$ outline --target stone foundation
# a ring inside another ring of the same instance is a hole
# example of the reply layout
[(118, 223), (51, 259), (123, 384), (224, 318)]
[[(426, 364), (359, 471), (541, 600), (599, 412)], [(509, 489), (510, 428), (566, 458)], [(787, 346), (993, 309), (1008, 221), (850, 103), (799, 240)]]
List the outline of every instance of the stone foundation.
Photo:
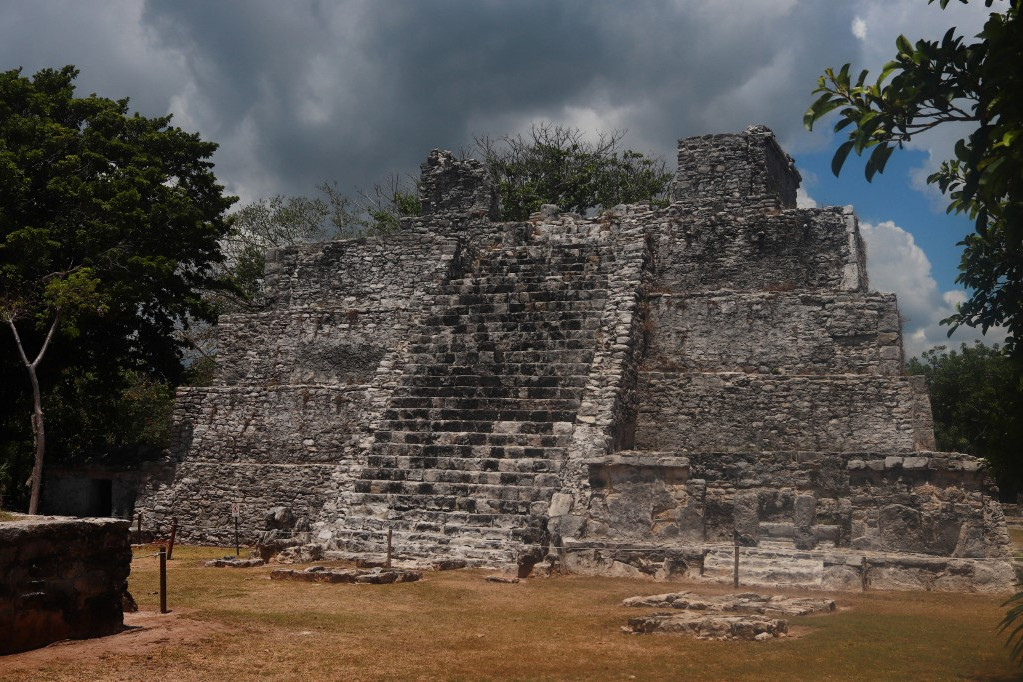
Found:
[(132, 556), (129, 542), (128, 521), (109, 519), (75, 519), (60, 517), (22, 517), (12, 522), (0, 522), (0, 655), (44, 646), (57, 640), (96, 637), (116, 633), (123, 628), (122, 599), (131, 599), (127, 592), (127, 582)]

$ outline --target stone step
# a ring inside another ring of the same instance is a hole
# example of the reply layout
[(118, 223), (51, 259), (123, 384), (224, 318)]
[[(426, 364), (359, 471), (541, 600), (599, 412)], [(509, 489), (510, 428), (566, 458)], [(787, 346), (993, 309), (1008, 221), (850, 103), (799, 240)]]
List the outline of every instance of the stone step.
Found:
[[(541, 473), (509, 471), (474, 471), (450, 468), (438, 468), (424, 466), (420, 468), (379, 467), (364, 467), (360, 475), (360, 480), (375, 481), (399, 481), (411, 484), (452, 484), (494, 487), (492, 491), (479, 488), (490, 499), (503, 488), (511, 491), (518, 487), (558, 487), (562, 484), (558, 474), (546, 472)], [(433, 463), (421, 460), (425, 466)], [(441, 491), (430, 490), (430, 495)]]
[(459, 397), (497, 397), (508, 396), (507, 391), (545, 389), (567, 391), (573, 396), (588, 384), (589, 378), (586, 374), (572, 375), (542, 375), (522, 376), (489, 374), (483, 375), (467, 371), (445, 376), (443, 385), (438, 385), (437, 376), (411, 376), (407, 374), (403, 377), (401, 390), (416, 396)]
[[(491, 452), (489, 448), (476, 448), (485, 451), (481, 454), (475, 453), (473, 446), (425, 446), (390, 444), (376, 444), (367, 459), (367, 467), (374, 468), (425, 469), (490, 472), (516, 472), (555, 473), (561, 469), (566, 450), (562, 448), (527, 449), (535, 452), (543, 453), (536, 456), (506, 456), (505, 448), (493, 448), (499, 452)], [(450, 448), (450, 454), (427, 454), (421, 451), (401, 451), (396, 448)], [(464, 452), (452, 448), (467, 448), (469, 456), (458, 456)], [(523, 449), (516, 449), (513, 454), (521, 454)]]
[[(419, 429), (405, 430), (393, 430), (382, 428), (374, 432), (375, 445), (382, 443), (433, 445), (469, 445), (499, 447), (506, 448), (501, 456), (512, 457), (517, 451), (508, 448), (567, 448), (572, 444), (571, 424), (566, 432), (544, 433), (525, 433), (454, 431), (424, 431)], [(556, 427), (552, 427), (550, 431), (556, 431)], [(523, 449), (523, 457), (527, 456)]]
[[(807, 587), (820, 588), (824, 574), (824, 561), (822, 556), (803, 552), (741, 547), (739, 551), (739, 575), (740, 585), (767, 585)], [(717, 582), (732, 583), (734, 574), (734, 547), (710, 549), (704, 557), (703, 578)]]
[[(472, 565), (503, 565), (515, 563), (524, 540), (529, 540), (528, 534), (518, 530), (495, 527), (457, 526), (448, 527), (425, 523), (417, 524), (413, 521), (396, 523), (392, 521), (388, 525), (392, 530), (392, 551), (397, 556), (408, 556), (424, 558), (464, 559)], [(331, 545), (336, 551), (360, 554), (379, 554), (387, 551), (386, 530), (349, 528), (334, 528)], [(347, 523), (356, 527), (363, 520), (351, 516)]]
[[(509, 340), (502, 344), (485, 337), (475, 338), (456, 338), (429, 336), (423, 336), (413, 341), (408, 350), (413, 354), (424, 353), (432, 354), (489, 351), (493, 351), (500, 348), (505, 352), (519, 352), (530, 351), (537, 348), (537, 339), (524, 339), (516, 341)], [(575, 338), (558, 340), (543, 340), (542, 345), (546, 352), (567, 351), (592, 351), (592, 342), (588, 339)]]
[(383, 423), (392, 426), (399, 421), (405, 424), (423, 425), (433, 430), (433, 424), (446, 422), (475, 424), (480, 423), (515, 422), (523, 423), (530, 422), (574, 422), (577, 413), (576, 409), (566, 410), (516, 409), (510, 407), (498, 410), (494, 409), (404, 408), (389, 408), (382, 413)]
[(566, 330), (552, 328), (545, 330), (543, 336), (538, 337), (534, 330), (526, 332), (516, 329), (492, 328), (500, 325), (461, 325), (449, 328), (436, 328), (427, 333), (416, 334), (410, 337), (411, 342), (417, 344), (442, 343), (447, 344), (458, 342), (469, 344), (486, 343), (502, 344), (506, 346), (517, 343), (528, 344), (536, 343), (537, 339), (542, 339), (544, 343), (556, 343), (572, 341), (587, 344), (592, 343), (599, 324), (591, 324), (584, 329)]
[[(446, 301), (441, 301), (444, 310), (457, 314), (466, 314), (486, 312), (513, 312), (531, 304), (547, 304), (551, 310), (559, 309), (556, 304), (561, 304), (571, 309), (571, 305), (579, 305), (604, 302), (609, 295), (605, 289), (580, 289), (569, 283), (557, 288), (550, 286), (531, 288), (518, 283), (502, 285), (489, 285), (470, 292), (461, 291), (456, 294), (439, 294)], [(494, 291), (503, 288), (508, 291)]]
[(506, 378), (498, 376), (475, 377), (464, 375), (446, 378), (442, 387), (417, 385), (413, 386), (402, 385), (402, 397), (406, 398), (427, 400), (452, 398), (467, 399), (496, 399), (577, 400), (581, 394), (581, 387), (568, 387), (564, 388), (508, 385), (497, 383), (488, 383), (488, 379), (500, 380)]
[(553, 435), (555, 430), (554, 422), (565, 423), (565, 420), (548, 420), (545, 413), (532, 414), (532, 419), (513, 419), (496, 421), (488, 420), (441, 419), (437, 420), (416, 419), (398, 420), (381, 420), (378, 427), (384, 431), (392, 432), (402, 431), (420, 433), (427, 432), (423, 435), (433, 435), (441, 433), (453, 433), (503, 435)]
[(487, 350), (461, 352), (411, 353), (409, 365), (414, 366), (432, 366), (440, 364), (463, 366), (505, 364), (524, 364), (528, 365), (542, 363), (554, 366), (561, 366), (567, 364), (589, 364), (594, 354), (592, 350), (546, 350), (540, 345), (535, 349), (523, 351)]
[(441, 511), (459, 511), (526, 515), (530, 514), (541, 515), (546, 512), (551, 498), (559, 488), (492, 486), (476, 484), (422, 483), (398, 481), (359, 480), (353, 482), (353, 491), (362, 495), (364, 503), (380, 505), (394, 511), (426, 510)]
[(389, 409), (438, 409), (461, 410), (489, 410), (493, 411), (520, 410), (527, 406), (535, 410), (560, 411), (578, 410), (581, 401), (577, 398), (537, 398), (497, 396), (493, 397), (469, 397), (459, 396), (439, 397), (408, 395), (394, 396), (389, 403)]
[(587, 376), (590, 368), (590, 362), (562, 363), (537, 362), (533, 363), (499, 362), (464, 364), (456, 364), (455, 357), (439, 356), (436, 364), (418, 364), (410, 363), (404, 366), (404, 374), (414, 376), (418, 379), (426, 379), (456, 375), (479, 375), (491, 374), (503, 376), (552, 376), (556, 377), (571, 376)]

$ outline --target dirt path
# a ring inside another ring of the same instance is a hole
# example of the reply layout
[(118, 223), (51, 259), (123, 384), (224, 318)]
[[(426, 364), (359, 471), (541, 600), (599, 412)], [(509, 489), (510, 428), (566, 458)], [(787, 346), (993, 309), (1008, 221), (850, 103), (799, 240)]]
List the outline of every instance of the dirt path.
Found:
[(189, 619), (187, 609), (177, 609), (169, 614), (147, 611), (124, 614), (125, 631), (103, 637), (81, 640), (66, 640), (54, 643), (42, 648), (0, 657), (0, 674), (32, 670), (44, 664), (48, 665), (65, 661), (73, 661), (77, 664), (87, 663), (114, 655), (145, 655), (167, 645), (177, 646), (199, 640), (214, 633), (228, 632), (232, 629), (221, 624)]

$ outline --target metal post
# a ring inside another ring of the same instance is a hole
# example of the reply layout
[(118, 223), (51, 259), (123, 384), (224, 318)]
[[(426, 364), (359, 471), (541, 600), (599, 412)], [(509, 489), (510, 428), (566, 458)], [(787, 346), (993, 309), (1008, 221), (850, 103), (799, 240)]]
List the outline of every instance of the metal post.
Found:
[(164, 614), (168, 613), (167, 604), (166, 562), (167, 558), (167, 554), (166, 547), (162, 546), (159, 549), (159, 574), (160, 613)]
[(387, 549), (385, 567), (390, 568), (392, 559), (392, 529), (389, 528), (387, 532)]
[(238, 516), (237, 513), (234, 517), (234, 533), (236, 549), (236, 556), (240, 556), (239, 534), (238, 529)]
[(172, 523), (169, 540), (167, 552), (167, 559), (171, 561), (173, 552), (176, 534), (177, 526), (177, 522), (176, 517), (172, 517)]

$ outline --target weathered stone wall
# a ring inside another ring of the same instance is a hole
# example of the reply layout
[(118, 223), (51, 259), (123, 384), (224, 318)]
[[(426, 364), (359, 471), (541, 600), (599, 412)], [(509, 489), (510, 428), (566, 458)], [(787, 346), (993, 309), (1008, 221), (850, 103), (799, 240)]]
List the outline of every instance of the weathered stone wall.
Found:
[(767, 292), (755, 293), (709, 292), (690, 295), (653, 293), (649, 299), (649, 347), (643, 364), (646, 369), (700, 372), (714, 371), (798, 374), (871, 374), (895, 376), (901, 374), (903, 365), (901, 330), (894, 294), (819, 293), (815, 292)]
[(421, 166), (421, 177), (419, 189), (423, 215), (428, 216), (455, 214), (485, 220), (497, 220), (500, 212), (498, 193), (483, 164), (474, 159), (458, 160), (451, 152), (434, 149)]
[(371, 383), (383, 358), (399, 344), (401, 336), (408, 333), (412, 311), (404, 308), (384, 310), (353, 306), (345, 311), (323, 310), (281, 311), (221, 316), (218, 323), (217, 385), (260, 385), (264, 386), (302, 384), (354, 385)]
[(366, 394), (364, 386), (340, 387), (290, 385), (270, 387), (194, 387), (178, 389), (172, 435), (172, 451), (189, 452), (191, 461), (218, 462), (255, 461), (270, 464), (296, 464), (345, 461), (356, 440), (364, 433)]
[(680, 139), (678, 149), (678, 169), (672, 185), (671, 193), (675, 201), (707, 203), (751, 203), (766, 196), (775, 199), (779, 206), (794, 207), (800, 178), (793, 161), (778, 145), (772, 132), (763, 126), (752, 126), (740, 134), (716, 134)]
[(682, 205), (669, 209), (674, 219), (656, 234), (656, 275), (653, 285), (654, 291), (685, 293), (720, 290), (784, 291), (820, 289), (866, 292), (867, 284), (864, 250), (855, 217), (841, 209), (792, 209), (777, 213), (752, 212), (742, 208), (724, 212), (705, 206), (695, 209)]
[(126, 594), (131, 558), (127, 521), (110, 519), (73, 519), (58, 517), (24, 517), (10, 522), (0, 522), (0, 655), (36, 648), (63, 639), (78, 639), (112, 634), (123, 627), (122, 597)]
[(414, 309), (424, 292), (448, 276), (451, 263), (457, 254), (458, 244), (456, 240), (429, 234), (403, 234), (384, 239), (359, 239), (329, 242), (279, 249), (268, 254), (265, 287), (274, 308), (292, 310), (310, 308), (343, 312), (369, 309), (386, 310)]
[(828, 376), (795, 376), (731, 373), (641, 372), (639, 379), (639, 416), (636, 434), (636, 449), (692, 451), (703, 450), (738, 451), (783, 450), (888, 449), (894, 453), (933, 448), (932, 422), (925, 394), (915, 378), (840, 375)]
[[(234, 544), (233, 503), (239, 504), (239, 539), (246, 544), (256, 542), (263, 532), (275, 528), (279, 534), (308, 531), (310, 523), (319, 517), (325, 504), (334, 499), (340, 486), (350, 485), (352, 462), (333, 463), (282, 464), (253, 461), (229, 462), (195, 461), (188, 456), (181, 461), (170, 461), (156, 468), (140, 490), (137, 511), (143, 514), (144, 532), (154, 537), (167, 538), (173, 518), (178, 520), (178, 537), (183, 542), (229, 546)], [(293, 521), (288, 528), (279, 529), (267, 518), (278, 508), (285, 508)]]

